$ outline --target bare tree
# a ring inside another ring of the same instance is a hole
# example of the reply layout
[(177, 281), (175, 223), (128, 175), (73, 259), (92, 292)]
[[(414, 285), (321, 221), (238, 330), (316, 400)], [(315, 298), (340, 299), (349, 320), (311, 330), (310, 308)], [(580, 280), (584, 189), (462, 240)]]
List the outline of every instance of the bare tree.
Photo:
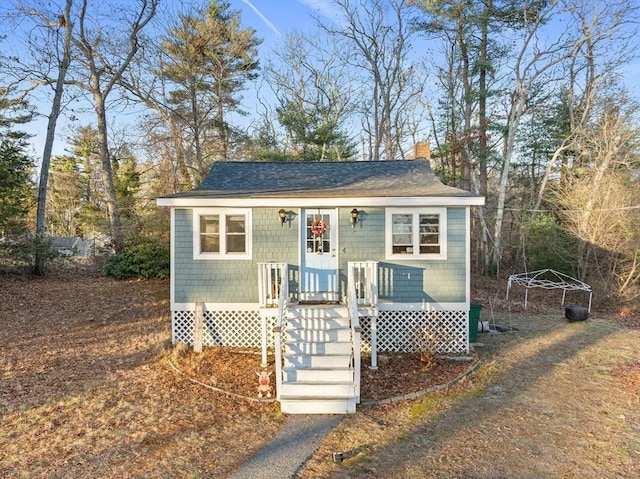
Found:
[[(38, 190), (36, 227), (36, 238), (43, 239), (45, 235), (46, 223), (47, 186), (57, 122), (61, 111), (62, 99), (67, 72), (71, 61), (71, 42), (73, 27), (71, 20), (71, 10), (74, 0), (66, 0), (64, 11), (56, 18), (48, 18), (40, 12), (32, 10), (25, 10), (26, 14), (39, 18), (45, 25), (53, 30), (56, 48), (54, 52), (57, 58), (57, 75), (53, 84), (54, 93), (47, 124), (47, 130), (42, 157)], [(34, 274), (41, 275), (44, 271), (44, 256), (41, 248), (37, 248), (34, 265)], [(60, 45), (59, 30), (63, 30), (64, 36)]]
[[(109, 24), (105, 19), (102, 24), (98, 17), (93, 17), (89, 11), (88, 0), (82, 0), (77, 22), (77, 32), (72, 39), (72, 44), (77, 50), (77, 61), (78, 67), (69, 83), (89, 94), (93, 103), (93, 109), (96, 116), (100, 159), (102, 166), (102, 174), (104, 186), (107, 193), (107, 208), (114, 251), (118, 253), (124, 249), (124, 241), (117, 199), (114, 184), (108, 141), (107, 101), (140, 48), (140, 36), (142, 31), (155, 15), (158, 0), (138, 0), (138, 10), (132, 11), (119, 10), (119, 14), (114, 16)], [(122, 31), (126, 37), (122, 42), (116, 44)]]
[(74, 0), (66, 0), (62, 10), (47, 10), (40, 2), (34, 5), (17, 1), (15, 10), (9, 12), (9, 17), (15, 19), (17, 25), (28, 24), (31, 28), (25, 29), (24, 35), (11, 39), (16, 43), (21, 43), (23, 48), (28, 48), (28, 55), (9, 55), (5, 64), (19, 83), (27, 84), (23, 93), (26, 98), (40, 87), (50, 88), (52, 93), (50, 110), (47, 116), (47, 127), (41, 162), (39, 177), (36, 222), (36, 241), (34, 273), (40, 275), (44, 273), (45, 253), (42, 248), (46, 225), (47, 188), (50, 164), (58, 119), (62, 110), (66, 76), (72, 59), (71, 42), (73, 27), (71, 16)]
[(635, 28), (625, 28), (638, 23), (640, 7), (627, 2), (598, 2), (595, 6), (581, 2), (569, 3), (567, 8), (571, 13), (580, 34), (580, 40), (572, 50), (568, 63), (564, 95), (566, 104), (568, 127), (567, 134), (561, 141), (548, 162), (538, 190), (534, 210), (538, 210), (544, 198), (550, 176), (556, 168), (557, 163), (576, 147), (576, 139), (590, 122), (595, 100), (603, 89), (618, 73), (620, 67), (638, 55)]
[(286, 130), (297, 157), (318, 159), (322, 161), (330, 158), (338, 160), (350, 157), (349, 141), (341, 127), (348, 119), (354, 108), (353, 99), (354, 84), (350, 69), (342, 60), (340, 54), (340, 46), (332, 39), (327, 40), (295, 32), (288, 35), (283, 46), (275, 51), (275, 61), (269, 62), (264, 69), (265, 79), (277, 98), (277, 111), (280, 122)]
[[(618, 234), (629, 227), (635, 231), (634, 235), (640, 234), (636, 221), (625, 227), (626, 218), (619, 221), (616, 228), (603, 214), (610, 216), (618, 208), (624, 209), (634, 204), (624, 204), (629, 199), (621, 187), (616, 189), (615, 185), (620, 185), (621, 181), (616, 179), (616, 173), (626, 171), (640, 172), (640, 130), (634, 126), (637, 110), (629, 108), (630, 104), (623, 94), (618, 94), (616, 99), (601, 99), (596, 118), (574, 137), (577, 155), (573, 160), (574, 165), (567, 174), (567, 178), (560, 184), (558, 198), (562, 214), (574, 235), (580, 238), (578, 260), (579, 274), (584, 278), (594, 247), (605, 247), (602, 238), (610, 234)], [(583, 193), (580, 204), (576, 204), (571, 195), (571, 189), (579, 190), (582, 184)], [(630, 250), (638, 249), (636, 243)]]
[(408, 57), (411, 50), (410, 39), (412, 33), (407, 17), (407, 2), (403, 0), (333, 0), (343, 15), (338, 25), (320, 22), (321, 28), (345, 42), (344, 50), (347, 62), (362, 73), (361, 101), (360, 108), (364, 133), (365, 159), (392, 159), (404, 156), (403, 140), (412, 134), (407, 130), (407, 119), (404, 113), (418, 105), (422, 85), (416, 81), (417, 77)]

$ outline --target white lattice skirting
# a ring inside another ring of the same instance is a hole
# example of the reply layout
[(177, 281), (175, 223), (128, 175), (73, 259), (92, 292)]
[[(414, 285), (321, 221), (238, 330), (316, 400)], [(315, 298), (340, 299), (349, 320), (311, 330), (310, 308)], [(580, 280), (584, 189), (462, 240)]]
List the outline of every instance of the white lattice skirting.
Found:
[[(203, 346), (254, 347), (261, 347), (263, 322), (258, 311), (204, 311)], [(193, 344), (195, 316), (195, 311), (172, 311), (172, 339), (173, 343), (183, 342), (189, 345)], [(271, 349), (274, 344), (272, 331), (276, 321), (276, 317), (267, 317), (267, 344)]]
[[(468, 311), (410, 311), (380, 311), (377, 320), (377, 351), (410, 352), (433, 348), (439, 353), (459, 354), (468, 351)], [(258, 311), (204, 311), (203, 346), (252, 347), (261, 348), (263, 321)], [(193, 345), (195, 315), (195, 311), (172, 311), (172, 340), (174, 344), (180, 342)], [(361, 317), (362, 332), (361, 348), (362, 352), (371, 352), (371, 317)], [(272, 330), (276, 322), (276, 317), (266, 317), (267, 346), (273, 349), (274, 341)]]
[[(413, 311), (397, 310), (395, 311), (380, 311), (377, 320), (377, 350), (388, 352), (412, 352), (435, 349), (438, 354), (458, 354), (467, 352), (468, 342), (468, 311)], [(371, 352), (371, 331), (372, 317), (361, 317), (360, 321), (362, 326), (361, 351), (366, 352)]]

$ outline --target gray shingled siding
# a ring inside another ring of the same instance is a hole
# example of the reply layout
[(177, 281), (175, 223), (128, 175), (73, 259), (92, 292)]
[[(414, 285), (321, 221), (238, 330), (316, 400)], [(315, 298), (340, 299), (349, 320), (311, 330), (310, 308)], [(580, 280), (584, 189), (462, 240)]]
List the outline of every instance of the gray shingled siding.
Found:
[[(448, 208), (448, 260), (422, 261), (386, 261), (384, 247), (385, 228), (384, 223), (385, 216), (383, 208), (362, 208), (359, 222), (354, 231), (350, 224), (350, 208), (340, 208), (339, 219), (339, 260), (341, 291), (345, 287), (347, 261), (380, 260), (379, 295), (381, 300), (400, 302), (465, 302), (465, 208)], [(280, 226), (278, 219), (278, 208), (255, 208), (253, 212), (253, 260), (193, 260), (192, 209), (175, 209), (175, 302), (188, 303), (199, 301), (227, 303), (254, 303), (258, 301), (257, 280), (257, 263), (271, 261), (289, 263), (294, 275), (299, 258), (298, 247), (300, 216), (295, 216), (293, 222)], [(292, 281), (290, 286), (294, 292), (298, 285)]]

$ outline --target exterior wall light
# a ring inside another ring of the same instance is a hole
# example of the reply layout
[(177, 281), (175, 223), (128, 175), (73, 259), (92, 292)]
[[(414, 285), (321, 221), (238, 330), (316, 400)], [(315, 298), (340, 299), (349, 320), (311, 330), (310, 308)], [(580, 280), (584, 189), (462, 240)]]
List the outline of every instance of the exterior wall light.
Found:
[(355, 208), (351, 210), (350, 214), (351, 216), (350, 220), (352, 227), (352, 229), (355, 229), (355, 226), (358, 222), (358, 220), (360, 212)]
[(280, 209), (278, 213), (279, 215), (280, 222), (282, 227), (287, 220), (287, 211), (284, 209)]

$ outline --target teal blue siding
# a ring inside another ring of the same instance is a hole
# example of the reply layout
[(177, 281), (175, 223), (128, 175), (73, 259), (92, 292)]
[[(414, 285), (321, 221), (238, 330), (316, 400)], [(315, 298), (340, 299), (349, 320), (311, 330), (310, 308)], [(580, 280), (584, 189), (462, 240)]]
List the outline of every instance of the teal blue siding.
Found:
[(224, 303), (254, 303), (258, 301), (258, 270), (257, 263), (271, 261), (297, 264), (298, 232), (295, 223), (281, 226), (278, 217), (278, 208), (253, 209), (252, 218), (253, 242), (253, 256), (251, 260), (193, 260), (193, 211), (189, 209), (175, 209), (175, 225), (174, 294), (174, 301), (180, 303), (187, 303), (200, 301)]
[[(349, 210), (341, 212), (341, 224), (346, 223), (341, 229), (340, 242), (340, 269), (346, 271), (347, 261), (379, 260), (379, 296), (381, 300), (396, 302), (464, 302), (466, 298), (466, 249), (465, 207), (447, 209), (447, 260), (420, 260), (402, 261), (385, 259), (385, 212), (383, 208), (363, 210), (363, 218), (353, 231), (349, 225)], [(347, 278), (342, 274), (343, 289)]]
[[(350, 223), (350, 207), (339, 209), (339, 262), (341, 290), (345, 292), (347, 261), (379, 260), (379, 296), (381, 300), (395, 302), (464, 302), (466, 290), (466, 250), (465, 207), (448, 208), (447, 219), (447, 260), (398, 261), (385, 259), (385, 208), (362, 208), (359, 222), (353, 229)], [(258, 299), (258, 263), (271, 261), (288, 263), (292, 271), (290, 285), (293, 293), (297, 288), (296, 278), (299, 253), (300, 215), (294, 215), (292, 223), (286, 223), (281, 227), (278, 217), (278, 208), (254, 208), (252, 214), (252, 260), (193, 260), (193, 229), (191, 209), (175, 209), (174, 301), (178, 303), (190, 303), (199, 301), (225, 303), (256, 303)]]

